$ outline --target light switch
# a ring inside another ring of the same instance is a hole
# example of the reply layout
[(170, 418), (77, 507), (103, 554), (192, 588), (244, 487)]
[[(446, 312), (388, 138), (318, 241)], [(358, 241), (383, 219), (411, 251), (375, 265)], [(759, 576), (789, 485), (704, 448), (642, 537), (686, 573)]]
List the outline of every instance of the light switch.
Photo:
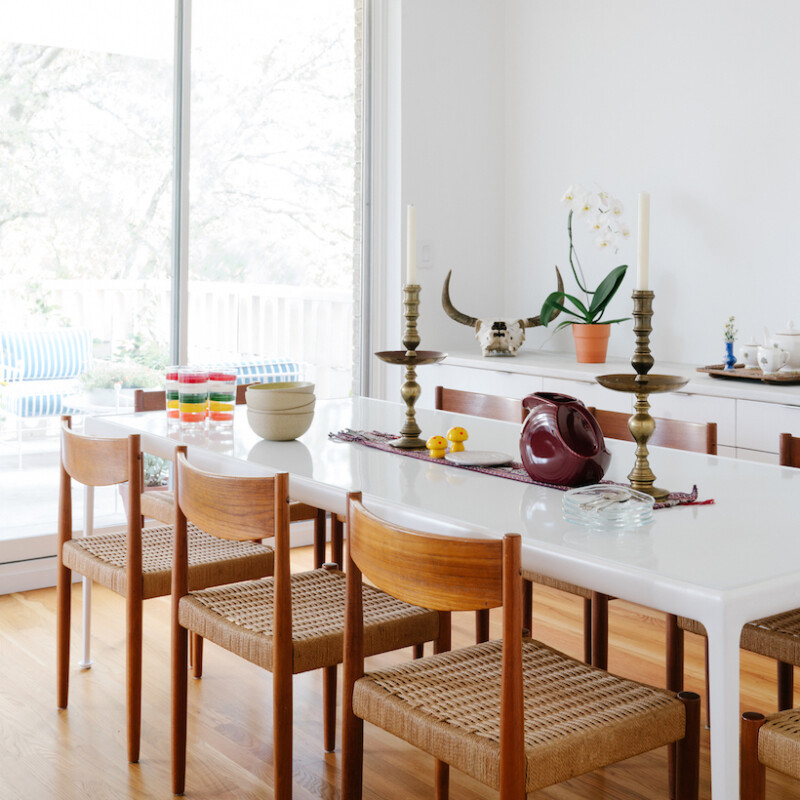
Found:
[(419, 246), (419, 259), (418, 266), (422, 269), (432, 269), (433, 265), (433, 244), (429, 239), (424, 241), (420, 241)]

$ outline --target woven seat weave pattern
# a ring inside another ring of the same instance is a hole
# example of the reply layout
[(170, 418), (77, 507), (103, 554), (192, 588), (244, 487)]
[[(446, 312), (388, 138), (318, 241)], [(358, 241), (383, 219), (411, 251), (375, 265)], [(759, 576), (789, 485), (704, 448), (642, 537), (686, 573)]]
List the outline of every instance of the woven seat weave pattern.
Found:
[[(740, 645), (745, 650), (763, 655), (783, 662), (800, 666), (800, 608), (747, 623), (742, 630)], [(704, 636), (707, 632), (701, 623), (684, 617), (678, 617), (678, 624), (681, 629)]]
[(768, 716), (766, 721), (759, 731), (758, 748), (758, 758), (761, 763), (800, 780), (800, 709), (796, 708)]
[[(190, 589), (255, 578), (271, 574), (273, 570), (274, 552), (271, 547), (253, 542), (227, 541), (210, 535), (188, 524), (189, 578)], [(63, 546), (63, 561), (65, 566), (124, 596), (127, 592), (126, 558), (127, 554), (127, 534), (123, 532), (96, 535), (70, 540)], [(143, 595), (145, 599), (170, 594), (173, 544), (173, 530), (171, 525), (142, 529)]]
[[(270, 578), (195, 592), (181, 599), (178, 619), (184, 627), (268, 670), (272, 670), (274, 581)], [(346, 585), (344, 573), (319, 569), (291, 575), (293, 660), (293, 672), (297, 673), (341, 663), (343, 655), (343, 630)], [(365, 584), (363, 591), (365, 626), (365, 654), (372, 655), (434, 639), (438, 634), (438, 614), (406, 604)]]
[(553, 588), (561, 591), (588, 599), (592, 599), (592, 591), (586, 588), (541, 574), (524, 570), (521, 573), (522, 578), (538, 584)]
[[(683, 704), (672, 693), (620, 678), (587, 665), (527, 638), (523, 643), (526, 792), (534, 791), (682, 738), (686, 729)], [(499, 788), (499, 739), (502, 642), (493, 641), (372, 672), (356, 683), (353, 705), (356, 714), (494, 788)]]
[(166, 524), (171, 524), (175, 516), (175, 506), (174, 493), (171, 491), (151, 491), (144, 491), (141, 496), (141, 511), (142, 515), (159, 521)]

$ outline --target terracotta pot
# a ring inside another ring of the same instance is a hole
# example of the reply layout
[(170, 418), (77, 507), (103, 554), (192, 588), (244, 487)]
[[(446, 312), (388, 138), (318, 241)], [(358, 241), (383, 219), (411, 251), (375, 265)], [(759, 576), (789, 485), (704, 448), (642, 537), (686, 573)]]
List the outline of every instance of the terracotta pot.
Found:
[(610, 332), (610, 323), (601, 323), (599, 324), (573, 324), (572, 329), (576, 351), (576, 359), (578, 363), (605, 363)]

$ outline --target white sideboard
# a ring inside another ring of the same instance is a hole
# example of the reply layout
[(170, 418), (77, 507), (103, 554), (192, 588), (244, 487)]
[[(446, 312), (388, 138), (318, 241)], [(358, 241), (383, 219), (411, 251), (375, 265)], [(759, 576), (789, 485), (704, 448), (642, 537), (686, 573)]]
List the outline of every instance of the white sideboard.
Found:
[[(777, 463), (779, 434), (786, 431), (800, 437), (800, 385), (777, 385), (754, 381), (719, 378), (696, 372), (695, 365), (656, 362), (652, 373), (686, 376), (690, 381), (678, 392), (650, 396), (652, 416), (703, 422), (715, 421), (718, 426), (718, 451), (720, 455)], [(616, 373), (634, 373), (629, 360), (610, 358), (606, 364), (577, 364), (573, 353), (523, 351), (515, 357), (483, 357), (478, 353), (452, 351), (442, 363), (418, 369), (417, 379), (421, 387), (420, 407), (433, 408), (435, 385), (520, 398), (537, 391), (559, 392), (578, 397), (587, 405), (618, 411), (632, 411), (632, 396), (603, 388), (594, 380), (597, 375)]]

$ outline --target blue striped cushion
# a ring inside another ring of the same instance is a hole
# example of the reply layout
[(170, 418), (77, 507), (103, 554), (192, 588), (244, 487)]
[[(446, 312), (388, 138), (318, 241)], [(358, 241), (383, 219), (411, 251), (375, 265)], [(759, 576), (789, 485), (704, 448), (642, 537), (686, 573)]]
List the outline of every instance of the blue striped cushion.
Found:
[(257, 359), (215, 364), (217, 366), (234, 370), (238, 373), (237, 384), (268, 383), (284, 381), (297, 381), (301, 379), (299, 364), (289, 359), (275, 358), (277, 359)]
[(6, 411), (18, 417), (29, 418), (58, 415), (62, 413), (62, 394), (42, 394), (40, 395), (29, 395), (4, 398), (2, 404)]
[(92, 339), (89, 330), (74, 328), (22, 331), (0, 331), (0, 359), (5, 365), (22, 370), (21, 375), (13, 377), (23, 380), (44, 380), (76, 378), (90, 367)]

